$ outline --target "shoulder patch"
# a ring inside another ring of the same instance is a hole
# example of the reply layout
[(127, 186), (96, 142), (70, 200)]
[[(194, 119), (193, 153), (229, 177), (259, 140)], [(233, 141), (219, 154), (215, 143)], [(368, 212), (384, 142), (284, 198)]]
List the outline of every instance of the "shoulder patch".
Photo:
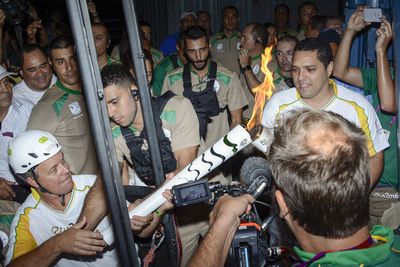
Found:
[(167, 121), (171, 123), (171, 124), (175, 124), (176, 120), (176, 116), (177, 110), (175, 109), (168, 109), (164, 108), (159, 118)]
[(226, 86), (224, 87), (228, 87), (230, 83), (231, 79), (231, 76), (225, 73), (217, 71), (217, 74), (216, 75), (219, 80)]
[(163, 58), (158, 64), (158, 66), (162, 67), (166, 72), (172, 71), (174, 69), (173, 66), (173, 65), (168, 55), (167, 57)]
[(170, 81), (170, 86), (171, 86), (176, 82), (179, 80), (181, 80), (183, 75), (183, 70), (181, 69), (180, 71), (171, 73), (172, 74), (168, 75), (169, 83)]
[(63, 94), (54, 101), (53, 100), (52, 106), (57, 116), (59, 116), (59, 115), (61, 112), (65, 103), (68, 98), (69, 94), (67, 93), (63, 93)]
[(122, 133), (120, 127), (121, 126), (116, 125), (118, 126), (116, 126), (111, 129), (112, 131), (113, 138), (114, 140), (117, 139), (121, 134), (122, 136)]

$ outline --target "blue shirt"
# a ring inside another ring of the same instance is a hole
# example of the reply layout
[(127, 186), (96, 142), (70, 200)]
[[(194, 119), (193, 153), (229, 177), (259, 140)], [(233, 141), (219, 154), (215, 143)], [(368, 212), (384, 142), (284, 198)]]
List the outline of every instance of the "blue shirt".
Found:
[(177, 41), (179, 34), (179, 32), (178, 32), (176, 33), (175, 33), (166, 37), (163, 41), (159, 49), (163, 54), (165, 58), (168, 55), (176, 52), (176, 47)]

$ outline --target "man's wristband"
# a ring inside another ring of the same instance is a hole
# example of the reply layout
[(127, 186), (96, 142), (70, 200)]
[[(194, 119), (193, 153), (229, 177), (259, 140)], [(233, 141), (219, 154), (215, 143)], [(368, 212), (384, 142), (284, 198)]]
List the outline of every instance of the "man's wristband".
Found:
[(155, 210), (154, 214), (155, 212), (155, 214), (160, 216), (161, 215), (165, 212), (161, 211), (161, 212), (157, 210)]
[(247, 71), (247, 70), (251, 70), (251, 66), (249, 65), (245, 65), (247, 66), (241, 67), (241, 72), (243, 73)]

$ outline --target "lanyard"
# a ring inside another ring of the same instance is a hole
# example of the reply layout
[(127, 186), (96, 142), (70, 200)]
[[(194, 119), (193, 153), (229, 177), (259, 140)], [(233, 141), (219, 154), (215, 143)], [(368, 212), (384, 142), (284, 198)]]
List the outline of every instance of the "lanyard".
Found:
[(324, 251), (320, 252), (313, 257), (312, 259), (306, 262), (301, 263), (298, 265), (295, 266), (298, 267), (305, 267), (314, 262), (322, 258), (328, 253), (341, 251), (345, 251), (361, 249), (365, 249), (371, 247), (374, 242), (371, 236), (369, 236), (369, 238), (363, 242), (356, 246), (348, 249), (342, 250), (336, 250)]

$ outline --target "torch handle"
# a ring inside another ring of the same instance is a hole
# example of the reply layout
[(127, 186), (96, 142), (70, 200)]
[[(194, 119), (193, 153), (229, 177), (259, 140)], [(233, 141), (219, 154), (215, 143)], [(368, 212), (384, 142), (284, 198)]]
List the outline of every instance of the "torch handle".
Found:
[(239, 151), (251, 143), (252, 141), (248, 132), (241, 126), (239, 124), (213, 145), (177, 174), (174, 177), (159, 188), (151, 195), (131, 211), (129, 213), (130, 219), (135, 215), (142, 216), (146, 216), (151, 213), (163, 204), (167, 200), (161, 195), (166, 189), (170, 189), (175, 185), (181, 184), (200, 179), (234, 155)]

